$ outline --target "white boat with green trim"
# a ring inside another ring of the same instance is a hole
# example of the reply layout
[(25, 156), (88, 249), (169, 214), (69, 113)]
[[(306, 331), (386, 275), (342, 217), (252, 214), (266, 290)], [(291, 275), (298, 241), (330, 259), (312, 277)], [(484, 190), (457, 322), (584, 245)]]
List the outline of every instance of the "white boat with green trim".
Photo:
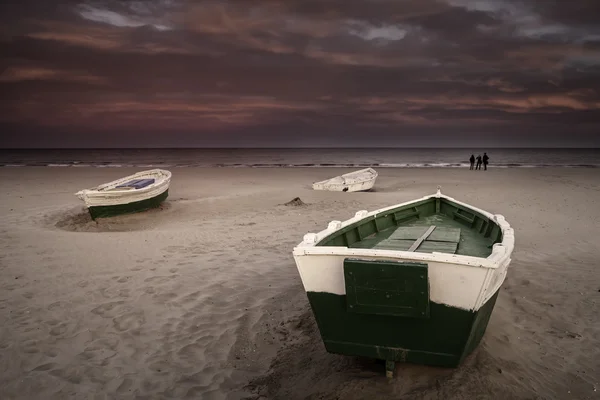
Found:
[(167, 197), (172, 173), (162, 169), (153, 169), (144, 171), (89, 189), (78, 191), (75, 195), (85, 202), (92, 219), (142, 211), (159, 206)]
[(359, 211), (347, 221), (332, 221), (324, 231), (304, 235), (304, 240), (294, 248), (293, 255), (326, 349), (330, 353), (370, 357), (386, 361), (386, 373), (391, 377), (396, 361), (452, 367), (458, 366), (478, 345), (484, 334), (500, 288), (506, 276), (514, 246), (514, 232), (502, 215), (495, 215), (441, 194), (439, 187), (436, 194), (371, 212)]
[(379, 174), (373, 168), (366, 168), (356, 171), (355, 171), (318, 182), (312, 183), (313, 190), (317, 190), (338, 191), (347, 192), (366, 191), (372, 189)]

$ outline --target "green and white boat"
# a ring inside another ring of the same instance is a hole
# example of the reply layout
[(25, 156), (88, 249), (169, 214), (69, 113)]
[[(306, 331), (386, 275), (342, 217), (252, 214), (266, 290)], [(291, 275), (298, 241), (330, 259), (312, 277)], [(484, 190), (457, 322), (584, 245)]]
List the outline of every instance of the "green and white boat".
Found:
[(386, 373), (392, 377), (395, 361), (451, 367), (456, 367), (476, 348), (484, 334), (501, 286), (506, 276), (514, 246), (514, 231), (501, 215), (495, 215), (441, 194), (439, 186), (437, 193), (416, 200), (369, 212), (363, 210), (347, 221), (332, 221), (324, 231), (304, 235), (304, 240), (294, 248), (293, 255), (326, 349), (330, 353), (369, 357), (386, 361)]
[(74, 194), (84, 202), (93, 219), (143, 211), (152, 208), (157, 207), (167, 198), (171, 177), (171, 172), (167, 170), (157, 169), (143, 171), (90, 189), (80, 191)]

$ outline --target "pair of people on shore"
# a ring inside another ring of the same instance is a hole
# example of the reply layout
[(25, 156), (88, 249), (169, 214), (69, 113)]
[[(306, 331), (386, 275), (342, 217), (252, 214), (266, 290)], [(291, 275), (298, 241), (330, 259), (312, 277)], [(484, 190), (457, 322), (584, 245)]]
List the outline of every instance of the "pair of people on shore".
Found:
[(475, 160), (477, 160), (477, 165), (476, 163), (475, 169), (481, 170), (481, 166), (483, 163), (484, 169), (485, 170), (487, 170), (487, 166), (489, 161), (489, 157), (485, 151), (483, 157), (479, 154), (476, 159), (473, 154), (470, 157), (470, 170), (474, 169)]

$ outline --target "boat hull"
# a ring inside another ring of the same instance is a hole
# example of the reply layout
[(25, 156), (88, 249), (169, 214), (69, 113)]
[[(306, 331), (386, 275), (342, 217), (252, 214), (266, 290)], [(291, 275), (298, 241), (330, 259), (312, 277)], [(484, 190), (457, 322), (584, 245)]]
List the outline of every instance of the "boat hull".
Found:
[(445, 367), (457, 367), (477, 346), (483, 337), (496, 301), (499, 289), (479, 310), (472, 311), (433, 302), (429, 303), (430, 309), (429, 318), (425, 319), (348, 312), (346, 295), (338, 295), (331, 293), (308, 292), (307, 295), (326, 349), (329, 353), (367, 357), (389, 361), (402, 362)]
[(121, 204), (114, 204), (102, 206), (90, 206), (88, 210), (92, 218), (93, 219), (111, 217), (119, 215), (135, 213), (158, 207), (168, 196), (168, 189), (165, 191), (147, 199)]
[(372, 189), (375, 183), (375, 178), (371, 180), (358, 183), (348, 184), (339, 183), (331, 184), (313, 184), (313, 189), (316, 190), (339, 191), (340, 192), (352, 192), (367, 191)]

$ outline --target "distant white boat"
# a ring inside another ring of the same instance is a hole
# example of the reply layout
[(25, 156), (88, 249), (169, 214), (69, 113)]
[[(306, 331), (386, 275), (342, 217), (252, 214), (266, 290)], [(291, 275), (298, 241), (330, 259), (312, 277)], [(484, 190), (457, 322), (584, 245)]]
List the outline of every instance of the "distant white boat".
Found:
[(374, 185), (378, 174), (373, 168), (366, 168), (361, 170), (356, 171), (318, 182), (312, 184), (313, 189), (318, 190), (339, 191), (348, 192), (365, 191), (370, 190)]
[(102, 184), (94, 188), (82, 190), (74, 194), (79, 198), (84, 201), (92, 218), (107, 217), (121, 214), (138, 212), (159, 206), (161, 202), (167, 199), (171, 176), (171, 172), (167, 170), (157, 169), (153, 169), (140, 172), (108, 183)]

